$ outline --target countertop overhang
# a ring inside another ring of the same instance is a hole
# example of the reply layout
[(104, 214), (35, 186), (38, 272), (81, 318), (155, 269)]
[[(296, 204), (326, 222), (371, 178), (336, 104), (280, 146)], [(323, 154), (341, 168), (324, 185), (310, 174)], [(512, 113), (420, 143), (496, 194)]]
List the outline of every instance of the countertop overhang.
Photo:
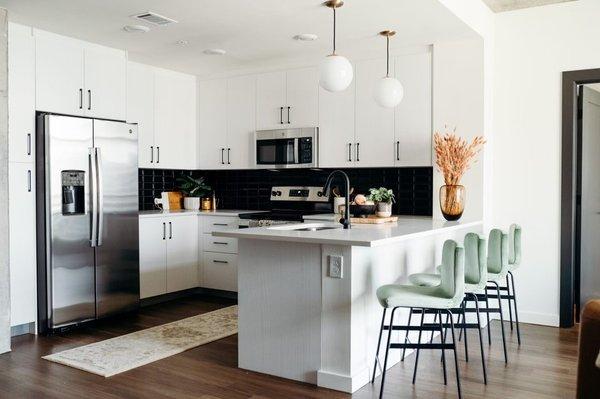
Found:
[[(354, 224), (351, 229), (345, 230), (340, 228), (316, 231), (298, 231), (290, 229), (291, 225), (284, 228), (278, 226), (270, 227), (262, 227), (214, 232), (213, 236), (237, 238), (306, 243), (353, 246), (373, 247), (385, 245), (404, 240), (417, 238), (421, 236), (426, 236), (440, 232), (454, 230), (472, 226), (476, 227), (482, 224), (482, 220), (461, 220), (452, 222), (425, 217), (403, 216), (395, 223), (377, 225), (371, 224)], [(335, 223), (318, 223), (322, 225), (339, 226)], [(310, 223), (304, 223), (305, 227)]]

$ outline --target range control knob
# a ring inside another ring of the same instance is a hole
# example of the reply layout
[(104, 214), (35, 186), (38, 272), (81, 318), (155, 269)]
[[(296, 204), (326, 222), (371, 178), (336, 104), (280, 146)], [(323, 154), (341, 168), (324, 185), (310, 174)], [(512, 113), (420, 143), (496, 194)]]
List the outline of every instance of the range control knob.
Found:
[(273, 196), (277, 196), (277, 191), (272, 191), (271, 194)]
[(276, 195), (279, 196), (283, 195), (282, 194), (282, 192), (280, 191), (276, 191)]
[(322, 191), (318, 191), (317, 195), (318, 197), (322, 197), (326, 194)]

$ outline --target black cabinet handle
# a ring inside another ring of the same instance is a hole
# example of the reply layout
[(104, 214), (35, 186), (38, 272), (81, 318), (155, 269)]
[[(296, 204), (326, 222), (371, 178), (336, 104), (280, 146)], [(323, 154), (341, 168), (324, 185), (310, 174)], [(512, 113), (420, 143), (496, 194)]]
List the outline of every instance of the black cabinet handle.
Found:
[(88, 90), (88, 108), (86, 109), (91, 110), (91, 100), (92, 102), (91, 97), (92, 99), (91, 94), (91, 90)]
[(292, 123), (290, 121), (290, 111), (291, 107), (289, 105), (287, 108), (288, 117), (287, 124), (288, 124)]
[(31, 155), (32, 152), (32, 148), (31, 135), (29, 132), (27, 135), (27, 155)]
[(228, 226), (228, 224), (224, 223), (213, 223), (214, 226)]
[(159, 163), (160, 161), (160, 148), (159, 146), (155, 147), (157, 148), (157, 159), (156, 163)]
[(348, 162), (351, 162), (352, 160), (352, 143), (348, 143)]
[(280, 107), (280, 124), (281, 124), (285, 123), (283, 121), (283, 107)]
[(399, 141), (396, 141), (396, 160), (398, 161), (400, 160), (399, 147)]
[(359, 156), (360, 158), (360, 148), (359, 150), (360, 143), (356, 143), (356, 161), (358, 162), (360, 161)]
[(230, 159), (230, 150), (232, 149), (228, 148), (227, 149), (227, 164), (231, 164)]
[(213, 263), (219, 263), (226, 264), (230, 262), (219, 260), (213, 260)]
[(166, 223), (163, 222), (163, 235), (162, 239), (165, 240), (166, 238)]
[(79, 109), (82, 109), (83, 107), (83, 90), (81, 87), (79, 90)]
[(28, 170), (27, 173), (27, 191), (30, 192), (32, 191), (32, 174), (31, 170)]
[(224, 159), (224, 150), (226, 149), (222, 148), (221, 149), (221, 164), (225, 164)]
[(228, 245), (228, 243), (226, 242), (215, 242), (217, 241), (213, 242), (213, 244), (222, 245)]
[(150, 146), (151, 150), (151, 158), (150, 163), (153, 163), (154, 161), (154, 146)]
[(172, 230), (172, 222), (169, 222), (169, 239), (172, 239), (173, 235)]

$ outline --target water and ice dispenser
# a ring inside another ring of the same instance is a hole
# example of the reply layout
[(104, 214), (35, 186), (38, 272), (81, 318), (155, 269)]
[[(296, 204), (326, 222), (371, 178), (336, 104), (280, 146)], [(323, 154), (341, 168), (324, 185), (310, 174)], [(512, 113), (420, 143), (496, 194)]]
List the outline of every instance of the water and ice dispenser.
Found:
[(85, 201), (84, 192), (85, 172), (78, 170), (66, 170), (61, 172), (62, 190), (62, 215), (70, 215), (85, 214)]

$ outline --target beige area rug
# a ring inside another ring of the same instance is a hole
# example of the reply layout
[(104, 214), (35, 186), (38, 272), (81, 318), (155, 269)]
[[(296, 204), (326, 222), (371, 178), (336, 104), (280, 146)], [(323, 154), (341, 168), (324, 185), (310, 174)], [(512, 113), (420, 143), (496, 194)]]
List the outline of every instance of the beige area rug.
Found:
[(71, 349), (42, 357), (44, 359), (106, 377), (112, 376), (179, 353), (187, 350), (237, 333), (238, 328), (237, 317), (238, 309), (236, 305), (180, 320), (91, 344)]

